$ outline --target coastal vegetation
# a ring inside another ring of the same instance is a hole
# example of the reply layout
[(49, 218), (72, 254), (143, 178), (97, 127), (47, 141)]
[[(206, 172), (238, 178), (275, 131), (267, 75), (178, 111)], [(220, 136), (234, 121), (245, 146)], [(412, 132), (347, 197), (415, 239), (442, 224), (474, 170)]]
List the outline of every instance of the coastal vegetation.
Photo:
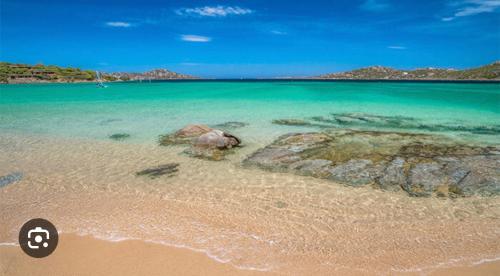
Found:
[(87, 70), (82, 70), (78, 68), (62, 67), (51, 65), (46, 66), (41, 64), (34, 65), (18, 64), (4, 62), (0, 62), (0, 82), (5, 83), (39, 82), (65, 82), (90, 81), (95, 80), (97, 74), (93, 71)]
[[(0, 62), (0, 83), (28, 83), (51, 82), (58, 82), (62, 83), (73, 82), (89, 82), (96, 81), (97, 75), (95, 71), (91, 70), (83, 70), (79, 68), (54, 66), (55, 65), (48, 65), (38, 64), (34, 65), (20, 64), (4, 62)], [(102, 81), (129, 81), (154, 80), (177, 79), (191, 79), (195, 77), (177, 73), (164, 69), (156, 69), (151, 71), (140, 73), (126, 73), (122, 72), (114, 73), (101, 73)]]

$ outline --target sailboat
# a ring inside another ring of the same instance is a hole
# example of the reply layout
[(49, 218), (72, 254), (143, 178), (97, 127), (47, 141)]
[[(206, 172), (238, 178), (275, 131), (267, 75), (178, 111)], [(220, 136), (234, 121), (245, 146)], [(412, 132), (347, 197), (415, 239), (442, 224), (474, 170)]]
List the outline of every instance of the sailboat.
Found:
[(96, 85), (100, 88), (107, 88), (107, 86), (103, 83), (101, 75), (102, 74), (98, 71), (96, 71), (96, 81), (97, 81)]

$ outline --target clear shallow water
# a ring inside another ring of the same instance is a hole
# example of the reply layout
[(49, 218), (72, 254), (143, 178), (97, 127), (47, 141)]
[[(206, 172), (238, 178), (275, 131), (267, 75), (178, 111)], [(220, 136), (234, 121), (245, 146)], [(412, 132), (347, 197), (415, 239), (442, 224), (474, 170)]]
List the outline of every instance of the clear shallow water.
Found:
[[(452, 199), (408, 197), (405, 193), (386, 192), (368, 187), (353, 188), (316, 178), (241, 168), (240, 161), (258, 147), (289, 131), (311, 131), (319, 128), (273, 125), (272, 119), (289, 118), (331, 117), (330, 113), (362, 113), (374, 115), (411, 117), (423, 124), (456, 124), (475, 127), (499, 125), (499, 84), (308, 82), (197, 82), (113, 83), (106, 89), (98, 89), (92, 84), (57, 84), (0, 86), (0, 176), (19, 171), (23, 173), (23, 178), (0, 189), (0, 243), (10, 243), (17, 240), (19, 226), (32, 217), (47, 217), (64, 233), (88, 234), (108, 240), (138, 239), (200, 250), (215, 259), (247, 269), (282, 270), (291, 275), (331, 275), (339, 269), (389, 273), (393, 271), (414, 271), (462, 262), (472, 262), (498, 258), (500, 250), (499, 236), (500, 206), (498, 197)], [(183, 150), (175, 147), (160, 147), (154, 144), (158, 135), (172, 131), (190, 123), (219, 124), (228, 121), (243, 121), (250, 125), (233, 131), (253, 146), (242, 148), (222, 162), (194, 159), (179, 153)], [(170, 162), (180, 163), (176, 176), (152, 179), (136, 176), (136, 172)], [(447, 134), (482, 141), (498, 143), (498, 134), (480, 135), (454, 131)], [(108, 139), (110, 133), (131, 133), (131, 143), (117, 143)]]
[[(14, 131), (60, 135), (68, 137), (103, 139), (114, 133), (130, 133), (134, 142), (152, 142), (158, 135), (173, 131), (189, 123), (203, 123), (211, 125), (232, 121), (247, 122), (249, 126), (234, 131), (248, 142), (267, 143), (278, 135), (291, 131), (311, 130), (311, 128), (272, 125), (272, 119), (292, 118), (301, 119), (316, 116), (328, 116), (332, 113), (358, 113), (387, 116), (403, 116), (418, 119), (421, 124), (443, 124), (476, 127), (498, 126), (500, 122), (500, 84), (453, 83), (340, 82), (289, 81), (198, 81), (188, 82), (112, 83), (105, 89), (99, 89), (93, 84), (54, 84), (0, 85), (0, 129)], [(496, 135), (481, 135), (453, 131), (452, 135), (495, 143)]]

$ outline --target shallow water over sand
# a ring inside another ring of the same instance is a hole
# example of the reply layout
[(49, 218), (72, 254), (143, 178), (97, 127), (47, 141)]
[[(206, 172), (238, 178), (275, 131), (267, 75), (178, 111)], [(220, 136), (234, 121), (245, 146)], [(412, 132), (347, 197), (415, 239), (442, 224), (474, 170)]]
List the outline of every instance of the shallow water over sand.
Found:
[[(368, 187), (353, 188), (316, 178), (242, 168), (240, 160), (279, 135), (291, 131), (315, 130), (314, 128), (272, 125), (272, 119), (323, 116), (333, 112), (359, 112), (390, 116), (398, 115), (421, 119), (427, 123), (459, 121), (472, 125), (495, 125), (499, 118), (497, 85), (449, 84), (390, 84), (322, 83), (278, 83), (252, 83), (239, 88), (232, 83), (218, 85), (191, 83), (113, 84), (109, 90), (98, 90), (89, 85), (10, 86), (1, 90), (0, 107), (0, 176), (22, 171), (23, 178), (0, 188), (0, 243), (16, 242), (19, 226), (32, 217), (44, 217), (53, 222), (61, 232), (89, 234), (108, 240), (138, 239), (200, 250), (213, 258), (243, 268), (307, 274), (316, 273), (326, 274), (347, 269), (386, 273), (392, 271), (416, 271), (498, 258), (500, 254), (500, 199), (496, 197), (475, 197), (454, 199), (409, 197), (406, 193), (386, 192)], [(224, 161), (214, 162), (190, 158), (182, 154), (181, 147), (160, 147), (155, 144), (158, 135), (194, 122), (215, 124), (227, 121), (243, 121), (250, 125), (232, 130), (244, 139), (245, 146)], [(146, 176), (136, 176), (136, 172), (167, 163), (179, 163), (178, 171), (170, 177), (163, 176), (152, 179)], [(498, 143), (498, 136), (453, 132), (453, 136), (481, 143)], [(109, 134), (131, 133), (130, 139), (123, 141), (108, 140)], [(462, 97), (456, 97), (447, 93), (461, 93)], [(332, 92), (344, 88), (339, 94)]]
[[(498, 197), (451, 199), (409, 197), (403, 193), (385, 192), (368, 187), (353, 188), (314, 178), (242, 168), (239, 164), (240, 155), (231, 156), (231, 160), (216, 162), (193, 159), (179, 154), (180, 148), (160, 148), (148, 145), (134, 145), (86, 140), (10, 135), (3, 134), (0, 139), (1, 147), (6, 150), (0, 164), (0, 174), (4, 175), (11, 171), (22, 170), (25, 175), (23, 180), (0, 189), (0, 208), (4, 222), (0, 227), (0, 242), (16, 241), (18, 227), (31, 217), (47, 217), (63, 232), (91, 234), (104, 239), (114, 240), (135, 238), (205, 251), (212, 258), (244, 268), (309, 273), (313, 271), (325, 273), (346, 268), (385, 272), (392, 270), (415, 270), (442, 265), (460, 264), (498, 257), (500, 250), (500, 202)], [(175, 176), (152, 179), (134, 175), (142, 169), (169, 162), (180, 162), (179, 171)], [(252, 150), (245, 147), (241, 155)]]

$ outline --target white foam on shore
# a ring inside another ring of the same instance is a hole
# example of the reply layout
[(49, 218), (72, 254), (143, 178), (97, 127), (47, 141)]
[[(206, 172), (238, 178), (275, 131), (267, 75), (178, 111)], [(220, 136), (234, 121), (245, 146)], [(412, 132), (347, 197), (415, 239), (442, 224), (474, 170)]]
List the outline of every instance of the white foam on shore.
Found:
[(19, 246), (19, 244), (14, 242), (0, 242), (0, 246)]
[[(169, 247), (184, 249), (204, 254), (211, 259), (220, 263), (229, 264), (236, 268), (244, 270), (261, 271), (269, 271), (274, 267), (270, 266), (256, 267), (252, 266), (248, 266), (236, 265), (232, 263), (230, 258), (222, 258), (210, 252), (214, 250), (200, 249), (181, 244), (176, 244), (164, 241), (155, 240), (151, 239), (142, 239), (133, 237), (129, 237), (121, 236), (116, 234), (102, 235), (89, 233), (85, 231), (84, 233), (77, 233), (78, 236), (90, 236), (96, 239), (105, 241), (110, 242), (135, 241), (140, 241), (148, 243), (157, 244)], [(221, 252), (222, 251), (228, 252), (224, 249), (220, 248)]]
[[(270, 271), (271, 267), (270, 266), (265, 268), (261, 267), (246, 266), (236, 265), (232, 264), (230, 258), (222, 258), (210, 252), (212, 250), (199, 249), (184, 245), (174, 244), (168, 242), (153, 240), (143, 240), (144, 242), (155, 243), (153, 244), (158, 244), (170, 247), (185, 249), (196, 252), (203, 253), (211, 259), (212, 259), (220, 263), (226, 264), (230, 264), (235, 267), (239, 269), (245, 270), (264, 271)], [(220, 249), (220, 250), (225, 251), (225, 249), (221, 248)]]
[(492, 258), (487, 258), (479, 260), (480, 261), (473, 262), (473, 266), (476, 265), (478, 265), (491, 262), (500, 261), (500, 256)]
[(500, 256), (497, 257), (480, 259), (481, 260), (473, 261), (469, 258), (470, 259), (451, 259), (446, 262), (441, 262), (435, 265), (418, 267), (405, 269), (400, 269), (392, 268), (391, 271), (398, 272), (403, 272), (407, 273), (416, 272), (427, 273), (437, 269), (446, 268), (458, 267), (463, 266), (472, 267), (486, 263), (500, 261)]
[[(180, 244), (176, 244), (163, 241), (148, 239), (144, 240), (139, 238), (122, 236), (115, 233), (109, 233), (106, 235), (90, 233), (86, 231), (75, 233), (79, 237), (89, 236), (96, 239), (108, 242), (138, 241), (149, 243), (156, 244), (164, 246), (177, 248), (184, 249), (204, 254), (211, 259), (217, 262), (225, 264), (229, 264), (236, 268), (244, 270), (261, 271), (269, 271), (273, 268), (270, 266), (260, 267), (236, 265), (232, 264), (230, 258), (222, 258), (210, 252), (211, 250), (200, 249)], [(19, 246), (19, 244), (15, 242), (0, 242), (0, 246)], [(221, 251), (228, 252), (224, 249), (220, 248)], [(62, 231), (58, 231), (58, 234), (62, 234)]]
[[(215, 250), (201, 249), (181, 244), (177, 244), (160, 240), (144, 239), (133, 237), (127, 237), (114, 234), (106, 235), (98, 235), (87, 233), (80, 233), (79, 236), (90, 236), (97, 239), (110, 242), (134, 241), (139, 241), (171, 247), (190, 250), (191, 251), (205, 254), (209, 258), (217, 262), (225, 264), (229, 264), (236, 268), (243, 270), (262, 271), (262, 272), (271, 271), (277, 268), (276, 266), (266, 265), (259, 267), (243, 265), (236, 265), (231, 262), (231, 258), (223, 258), (210, 252)], [(471, 259), (455, 258), (445, 262), (440, 262), (435, 265), (406, 268), (391, 268), (391, 271), (396, 272), (403, 272), (407, 273), (416, 272), (427, 273), (440, 268), (449, 268), (463, 266), (469, 266), (471, 267), (491, 262), (500, 261), (500, 256), (496, 257), (486, 258), (473, 261)], [(224, 248), (219, 248), (220, 251), (227, 252)]]

